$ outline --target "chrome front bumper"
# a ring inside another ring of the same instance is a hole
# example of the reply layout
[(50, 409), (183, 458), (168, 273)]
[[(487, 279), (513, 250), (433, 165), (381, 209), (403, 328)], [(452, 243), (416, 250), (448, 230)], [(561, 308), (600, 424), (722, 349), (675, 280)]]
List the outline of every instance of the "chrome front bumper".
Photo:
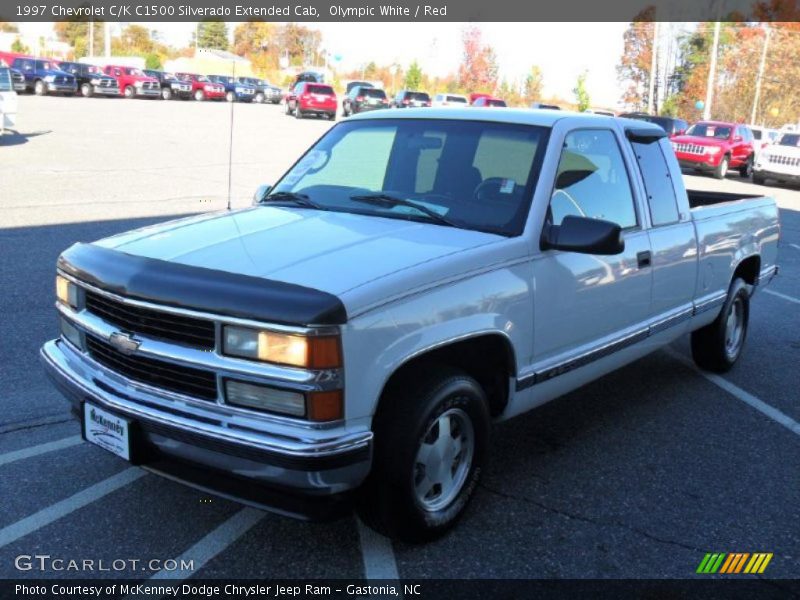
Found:
[[(135, 383), (103, 367), (77, 351), (60, 338), (46, 343), (40, 351), (48, 375), (81, 415), (82, 404), (87, 401), (132, 421), (134, 454), (140, 456), (143, 467), (201, 489), (250, 504), (295, 516), (317, 518), (298, 508), (297, 496), (319, 498), (339, 496), (356, 487), (366, 478), (371, 465), (372, 432), (343, 433), (339, 431), (311, 430), (290, 436), (285, 428), (279, 433), (266, 433), (262, 426), (249, 428), (240, 416), (234, 420), (221, 412), (215, 420), (213, 412), (223, 409), (211, 403), (201, 418), (191, 418), (186, 412), (191, 408), (186, 403)], [(290, 497), (289, 508), (282, 507), (280, 502)], [(259, 486), (264, 486), (263, 494), (257, 494)], [(175, 403), (171, 411), (165, 402)]]

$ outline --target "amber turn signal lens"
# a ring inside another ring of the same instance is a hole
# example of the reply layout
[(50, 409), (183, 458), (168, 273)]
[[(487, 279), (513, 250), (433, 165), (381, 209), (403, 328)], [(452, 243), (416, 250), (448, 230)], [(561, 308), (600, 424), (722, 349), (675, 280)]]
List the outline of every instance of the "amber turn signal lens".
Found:
[(337, 336), (321, 336), (308, 338), (308, 366), (313, 369), (325, 369), (338, 368), (342, 366), (340, 338)]
[(343, 394), (342, 390), (325, 392), (312, 392), (307, 395), (307, 419), (314, 421), (330, 421), (343, 418)]

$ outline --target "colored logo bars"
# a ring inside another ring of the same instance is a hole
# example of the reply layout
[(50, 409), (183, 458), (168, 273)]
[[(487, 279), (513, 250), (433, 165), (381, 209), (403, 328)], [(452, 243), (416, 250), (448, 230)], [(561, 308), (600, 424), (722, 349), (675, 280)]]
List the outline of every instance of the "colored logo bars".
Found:
[(737, 574), (741, 573), (746, 574), (762, 574), (773, 557), (773, 553), (707, 553), (697, 568), (696, 573), (703, 574)]

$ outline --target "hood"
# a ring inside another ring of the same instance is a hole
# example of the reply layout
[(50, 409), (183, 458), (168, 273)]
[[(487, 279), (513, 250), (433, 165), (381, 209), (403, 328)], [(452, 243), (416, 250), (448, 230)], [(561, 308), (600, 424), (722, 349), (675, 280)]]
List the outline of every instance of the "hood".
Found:
[(498, 235), (390, 218), (296, 208), (270, 207), (255, 207), (238, 211), (207, 214), (144, 228), (101, 240), (95, 244), (128, 254), (305, 286), (340, 295), (352, 289), (417, 265), (505, 239)]
[(678, 135), (670, 138), (671, 141), (677, 143), (688, 143), (705, 146), (720, 146), (718, 147), (726, 146), (730, 141), (726, 139), (720, 139), (707, 136), (694, 136), (685, 134), (683, 135)]
[(800, 158), (800, 147), (776, 144), (772, 144), (765, 147), (762, 151), (764, 156), (777, 156), (791, 158)]

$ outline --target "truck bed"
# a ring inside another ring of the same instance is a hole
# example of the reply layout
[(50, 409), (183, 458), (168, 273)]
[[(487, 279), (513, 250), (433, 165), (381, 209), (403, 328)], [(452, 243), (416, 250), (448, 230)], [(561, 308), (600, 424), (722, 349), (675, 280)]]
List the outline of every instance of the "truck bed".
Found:
[(763, 198), (763, 196), (752, 194), (746, 194), (723, 192), (716, 192), (700, 190), (687, 190), (690, 208), (694, 208), (744, 200), (749, 200), (759, 198)]

